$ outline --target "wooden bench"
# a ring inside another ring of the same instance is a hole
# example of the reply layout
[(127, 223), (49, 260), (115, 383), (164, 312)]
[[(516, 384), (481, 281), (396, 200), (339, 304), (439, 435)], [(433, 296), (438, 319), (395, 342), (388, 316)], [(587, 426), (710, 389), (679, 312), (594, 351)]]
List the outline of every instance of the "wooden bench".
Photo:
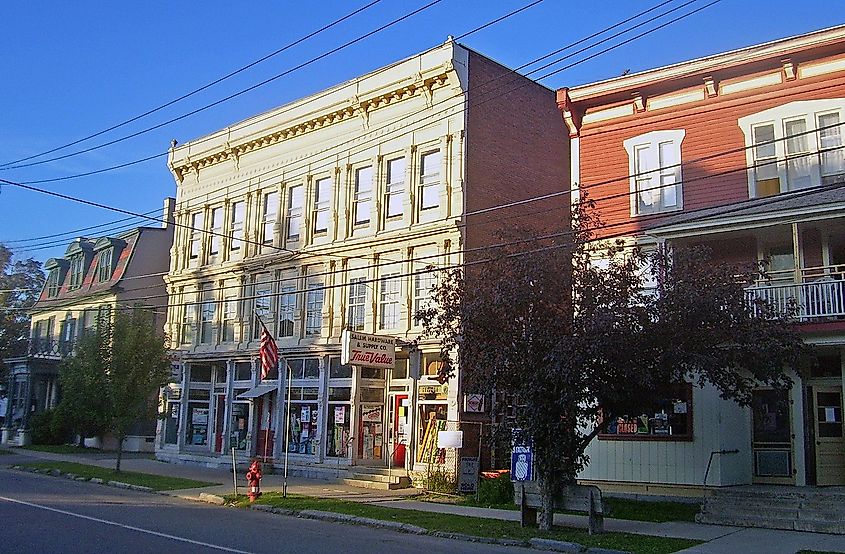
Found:
[[(569, 485), (564, 488), (562, 495), (553, 501), (555, 509), (587, 513), (589, 517), (588, 524), (588, 533), (594, 534), (603, 532), (603, 520), (604, 512), (601, 492), (598, 487), (591, 485)], [(521, 514), (521, 524), (523, 526), (537, 526), (537, 510), (542, 508), (542, 497), (538, 481), (514, 482), (515, 503), (520, 506)]]

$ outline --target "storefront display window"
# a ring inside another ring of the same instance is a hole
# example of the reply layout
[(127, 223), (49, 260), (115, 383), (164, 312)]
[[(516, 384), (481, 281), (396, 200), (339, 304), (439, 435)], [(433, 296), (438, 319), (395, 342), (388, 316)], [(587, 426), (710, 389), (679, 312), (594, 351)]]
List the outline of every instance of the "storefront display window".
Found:
[(304, 379), (319, 379), (319, 358), (307, 358), (305, 359), (291, 359), (287, 361), (291, 371), (291, 380)]
[(385, 378), (385, 370), (382, 368), (360, 367), (361, 379), (384, 380)]
[(186, 445), (203, 446), (208, 444), (209, 408), (210, 392), (207, 390), (189, 390), (189, 397), (187, 417), (186, 438)]
[(234, 380), (239, 381), (248, 381), (252, 379), (252, 364), (249, 362), (235, 362), (235, 373)]
[(409, 360), (406, 358), (399, 358), (395, 360), (395, 366), (392, 373), (392, 379), (394, 380), (407, 379), (408, 377)]
[(191, 364), (190, 369), (190, 381), (200, 383), (210, 383), (211, 379), (212, 369), (209, 365)]
[(358, 455), (361, 459), (368, 460), (378, 460), (382, 458), (382, 454), (384, 439), (384, 431), (383, 427), (384, 415), (384, 405), (362, 405), (360, 411), (359, 427), (360, 437), (358, 448)]
[(418, 446), (417, 451), (417, 462), (429, 464), (429, 463), (440, 464), (445, 463), (445, 449), (439, 449), (437, 446), (438, 432), (446, 430), (447, 424), (447, 403), (428, 403), (420, 405), (419, 410)]
[[(249, 410), (249, 402), (233, 402), (231, 408), (230, 444), (230, 448), (234, 448), (242, 451), (247, 449), (248, 422)], [(236, 390), (235, 393), (245, 392)]]
[(311, 455), (316, 454), (317, 440), (318, 410), (318, 405), (314, 403), (292, 402), (290, 407), (289, 418), (290, 426), (289, 433), (288, 452)]
[(169, 401), (167, 404), (164, 425), (164, 440), (165, 444), (177, 444), (179, 422), (180, 410), (181, 406), (179, 401)]
[(661, 393), (656, 401), (642, 408), (642, 412), (622, 415), (613, 419), (608, 425), (606, 432), (600, 435), (600, 439), (611, 439), (648, 440), (654, 439), (671, 440), (692, 440), (692, 417), (693, 413), (692, 394), (692, 386), (687, 383), (669, 386)]
[(328, 406), (326, 422), (326, 457), (349, 457), (349, 450), (351, 446), (350, 435), (350, 405), (347, 403), (329, 403)]
[(350, 379), (352, 376), (352, 366), (348, 364), (340, 364), (340, 357), (332, 357), (330, 360), (330, 370), (329, 379)]
[(360, 394), (360, 401), (363, 402), (379, 403), (384, 401), (384, 389), (380, 388), (362, 387)]

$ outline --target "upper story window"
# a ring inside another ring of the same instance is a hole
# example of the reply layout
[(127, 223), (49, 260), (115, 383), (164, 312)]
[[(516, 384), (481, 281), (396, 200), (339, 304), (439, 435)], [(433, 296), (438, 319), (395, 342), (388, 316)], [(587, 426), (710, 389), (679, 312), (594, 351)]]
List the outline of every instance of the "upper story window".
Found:
[(414, 274), (414, 314), (424, 309), (430, 308), (432, 304), (431, 294), (436, 283), (436, 275), (430, 265), (425, 272)]
[(393, 329), (398, 326), (400, 318), (400, 294), (401, 282), (398, 274), (385, 276), (380, 282), (379, 301), (379, 329)]
[(793, 102), (741, 118), (737, 121), (745, 136), (747, 151), (749, 197), (762, 197), (785, 192), (845, 181), (845, 146), (842, 139), (842, 126), (845, 121), (845, 98)]
[(331, 203), (332, 187), (332, 178), (316, 179), (314, 190), (314, 206), (313, 229), (314, 235), (324, 235), (328, 230)]
[(305, 335), (320, 335), (322, 330), (322, 314), (324, 298), (324, 290), (323, 283), (317, 282), (308, 284), (308, 289), (306, 294)]
[(84, 259), (82, 254), (77, 254), (70, 259), (70, 279), (68, 288), (71, 290), (81, 287), (84, 275)]
[(180, 344), (187, 345), (193, 344), (195, 333), (197, 304), (195, 304), (196, 300), (196, 292), (192, 290), (185, 290), (182, 296), (182, 310), (180, 336)]
[(212, 256), (216, 255), (220, 253), (223, 236), (223, 228), (224, 214), (222, 206), (211, 209), (211, 230), (209, 254)]
[(385, 218), (401, 217), (403, 214), (404, 205), (407, 194), (407, 189), (405, 185), (406, 162), (404, 157), (390, 160), (387, 163), (387, 178), (384, 203), (385, 205)]
[(59, 291), (59, 268), (55, 268), (50, 271), (48, 276), (46, 289), (48, 298), (53, 298), (57, 296)]
[(254, 320), (253, 329), (253, 339), (259, 339), (262, 331), (263, 325), (272, 324), (271, 315), (272, 293), (272, 285), (269, 274), (262, 274), (255, 277), (253, 289), (254, 302), (253, 307)]
[(240, 250), (244, 234), (245, 206), (244, 201), (241, 201), (232, 203), (230, 215), (230, 250), (235, 251)]
[(629, 180), (631, 192), (631, 215), (640, 215), (657, 213), (682, 209), (681, 144), (685, 136), (685, 130), (665, 130), (652, 132), (628, 139), (623, 142), (629, 158)]
[(97, 277), (99, 282), (103, 282), (107, 281), (111, 278), (112, 272), (113, 248), (108, 248), (100, 252), (97, 270)]
[(201, 298), (202, 300), (200, 311), (200, 343), (205, 344), (211, 344), (214, 340), (214, 330), (216, 307), (215, 296), (215, 292), (211, 283), (207, 283), (202, 286)]
[(278, 336), (283, 338), (286, 337), (293, 337), (295, 330), (296, 300), (297, 297), (296, 286), (292, 285), (284, 285), (280, 288), (279, 295), (279, 321)]
[(420, 210), (433, 209), (439, 207), (440, 202), (441, 180), (440, 170), (442, 157), (440, 151), (433, 151), (421, 154), (420, 165), (420, 177), (419, 186)]
[(223, 297), (224, 295), (222, 318), (222, 342), (233, 342), (235, 339), (235, 331), (237, 319), (238, 289), (237, 281), (233, 280), (227, 280), (224, 284), (224, 288)]
[(271, 192), (264, 195), (263, 199), (262, 214), (262, 232), (261, 239), (264, 244), (273, 244), (275, 233), (275, 226), (278, 219), (279, 199), (279, 192)]
[(363, 331), (365, 327), (365, 311), (367, 295), (367, 290), (366, 279), (363, 277), (349, 279), (348, 290), (348, 307), (347, 328), (354, 331)]
[(294, 241), (299, 240), (302, 225), (304, 198), (303, 185), (298, 185), (290, 188), (288, 192), (288, 200), (286, 234), (288, 240)]
[(354, 222), (355, 225), (364, 225), (369, 223), (371, 218), (373, 191), (373, 170), (371, 166), (359, 168), (355, 172), (355, 185), (353, 202)]
[(189, 246), (189, 258), (194, 264), (198, 263), (201, 251), (201, 246), (202, 236), (204, 229), (204, 220), (202, 212), (197, 212), (191, 215)]

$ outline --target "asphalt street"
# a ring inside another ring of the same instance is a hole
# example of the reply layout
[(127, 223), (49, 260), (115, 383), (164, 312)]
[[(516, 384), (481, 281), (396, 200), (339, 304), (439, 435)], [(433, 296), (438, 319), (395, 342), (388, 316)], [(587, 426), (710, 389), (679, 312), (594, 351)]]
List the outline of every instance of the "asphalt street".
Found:
[(12, 553), (125, 552), (238, 552), (260, 553), (267, 552), (326, 553), (341, 552), (464, 553), (529, 552), (521, 548), (509, 548), (407, 534), (361, 526), (332, 523), (201, 504), (166, 496), (130, 491), (48, 476), (24, 473), (3, 468), (0, 472), (0, 520), (4, 523), (0, 551)]

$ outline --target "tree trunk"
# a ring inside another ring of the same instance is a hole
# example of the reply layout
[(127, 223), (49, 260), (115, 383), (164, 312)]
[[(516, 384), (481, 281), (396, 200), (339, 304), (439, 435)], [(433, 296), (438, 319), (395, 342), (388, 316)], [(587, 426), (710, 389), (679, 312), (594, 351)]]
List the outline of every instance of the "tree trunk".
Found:
[(554, 504), (555, 488), (551, 478), (541, 478), (539, 483), (541, 491), (542, 505), (539, 511), (537, 520), (539, 529), (545, 531), (549, 531), (553, 528), (554, 508)]
[(123, 449), (124, 436), (120, 435), (118, 438), (117, 454), (116, 465), (116, 472), (121, 472), (121, 464)]

